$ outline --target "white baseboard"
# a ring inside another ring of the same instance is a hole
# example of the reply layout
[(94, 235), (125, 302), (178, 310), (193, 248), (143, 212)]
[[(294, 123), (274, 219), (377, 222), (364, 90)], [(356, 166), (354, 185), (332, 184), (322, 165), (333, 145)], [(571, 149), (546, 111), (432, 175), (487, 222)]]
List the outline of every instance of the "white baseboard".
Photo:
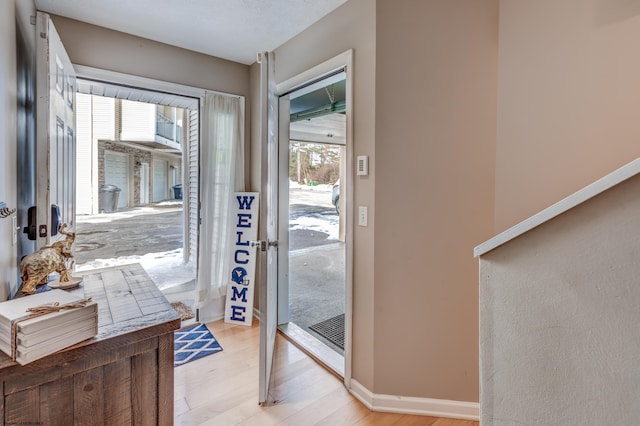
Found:
[(479, 403), (411, 397), (407, 397), (392, 395), (374, 394), (354, 379), (350, 379), (350, 392), (367, 407), (372, 411), (419, 415), (450, 418), (479, 421)]

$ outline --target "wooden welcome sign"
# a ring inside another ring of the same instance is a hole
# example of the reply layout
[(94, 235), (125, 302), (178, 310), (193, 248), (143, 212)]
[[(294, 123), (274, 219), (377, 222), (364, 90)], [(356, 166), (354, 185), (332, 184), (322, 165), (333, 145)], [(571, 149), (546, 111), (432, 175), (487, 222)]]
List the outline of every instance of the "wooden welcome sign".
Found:
[(259, 197), (258, 192), (236, 192), (234, 197), (233, 230), (231, 234), (233, 249), (230, 261), (231, 263), (225, 310), (225, 322), (251, 326), (252, 322), (256, 257), (256, 247), (252, 246), (251, 242), (257, 239)]

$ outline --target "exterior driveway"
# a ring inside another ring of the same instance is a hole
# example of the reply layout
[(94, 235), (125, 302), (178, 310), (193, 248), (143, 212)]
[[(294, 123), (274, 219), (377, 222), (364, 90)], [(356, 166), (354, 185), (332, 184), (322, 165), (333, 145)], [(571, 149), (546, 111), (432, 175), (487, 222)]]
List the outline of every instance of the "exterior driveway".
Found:
[(108, 259), (152, 253), (172, 251), (183, 247), (182, 204), (173, 202), (129, 209), (113, 213), (106, 213), (95, 215), (85, 215), (77, 217), (77, 225), (74, 258), (77, 265), (99, 259)]

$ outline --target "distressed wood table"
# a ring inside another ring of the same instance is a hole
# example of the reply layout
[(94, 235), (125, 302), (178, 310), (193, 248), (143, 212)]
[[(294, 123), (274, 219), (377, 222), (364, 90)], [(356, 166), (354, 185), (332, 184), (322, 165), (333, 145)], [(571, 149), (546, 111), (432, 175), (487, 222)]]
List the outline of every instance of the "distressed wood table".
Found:
[(0, 403), (1, 424), (60, 425), (173, 425), (173, 332), (180, 327), (180, 318), (140, 265), (135, 264), (73, 273), (84, 277), (84, 282), (73, 292), (85, 297), (91, 297), (98, 303), (99, 327), (96, 337), (21, 367), (0, 351), (0, 388), (2, 392)]

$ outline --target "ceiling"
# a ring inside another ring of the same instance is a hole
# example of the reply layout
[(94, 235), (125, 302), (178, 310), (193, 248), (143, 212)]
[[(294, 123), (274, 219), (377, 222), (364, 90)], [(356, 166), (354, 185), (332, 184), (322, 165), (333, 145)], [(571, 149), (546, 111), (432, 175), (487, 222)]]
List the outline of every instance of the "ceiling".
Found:
[[(347, 1), (341, 0), (107, 0), (35, 0), (37, 9), (53, 14), (66, 17), (248, 65), (256, 61), (256, 52), (275, 49)], [(343, 73), (313, 86), (305, 92), (292, 97), (291, 112), (301, 116), (292, 119), (291, 136), (295, 140), (345, 144), (345, 118), (344, 114), (345, 84)], [(193, 109), (198, 106), (195, 99), (163, 94), (100, 82), (83, 80), (78, 82), (79, 92)]]
[(38, 10), (70, 18), (210, 55), (249, 65), (256, 62), (256, 52), (273, 50), (346, 2), (345, 0), (139, 0), (34, 0)]

